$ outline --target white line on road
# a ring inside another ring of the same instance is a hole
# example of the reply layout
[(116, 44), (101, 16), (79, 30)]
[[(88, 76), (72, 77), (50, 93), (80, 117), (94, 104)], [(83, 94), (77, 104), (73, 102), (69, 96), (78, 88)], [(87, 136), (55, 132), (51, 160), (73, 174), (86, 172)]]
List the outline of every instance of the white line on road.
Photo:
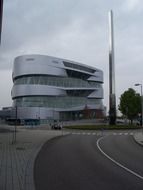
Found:
[[(77, 135), (92, 135), (101, 136), (102, 135), (103, 137), (103, 133), (101, 132), (96, 133), (92, 132), (94, 133), (84, 132), (72, 132), (68, 134)], [(115, 133), (110, 134), (116, 136), (116, 135), (120, 136), (123, 135), (127, 136), (128, 135), (133, 135), (133, 133), (117, 133), (113, 132)], [(104, 136), (110, 135), (108, 133), (104, 133)]]
[(134, 175), (139, 178), (143, 180), (143, 176), (140, 175), (135, 172), (124, 166), (118, 162), (116, 161), (107, 154), (102, 150), (99, 144), (100, 142), (104, 137), (102, 137), (98, 139), (96, 145), (97, 143), (97, 146), (101, 153), (106, 157), (117, 165), (125, 170), (133, 175)]
[(73, 135), (74, 135), (78, 134), (75, 132), (70, 133)]

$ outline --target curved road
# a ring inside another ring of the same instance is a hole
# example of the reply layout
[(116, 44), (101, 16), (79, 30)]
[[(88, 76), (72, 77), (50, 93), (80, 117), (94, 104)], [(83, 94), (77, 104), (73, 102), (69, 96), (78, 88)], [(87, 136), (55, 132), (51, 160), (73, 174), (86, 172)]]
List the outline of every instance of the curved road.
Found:
[(34, 177), (36, 190), (101, 190), (113, 189), (114, 190), (143, 190), (143, 148), (134, 142), (133, 137), (128, 135), (110, 135), (103, 137), (99, 136), (87, 135), (69, 135), (56, 138), (49, 141), (44, 145), (37, 157), (35, 162), (34, 173)]

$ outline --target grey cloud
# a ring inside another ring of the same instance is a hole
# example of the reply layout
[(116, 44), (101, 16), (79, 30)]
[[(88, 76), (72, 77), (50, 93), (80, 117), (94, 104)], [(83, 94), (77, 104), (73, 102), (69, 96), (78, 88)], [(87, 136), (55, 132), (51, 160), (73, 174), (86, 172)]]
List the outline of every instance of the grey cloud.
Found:
[[(142, 22), (142, 14), (143, 2), (140, 1), (132, 6), (132, 10), (127, 9), (129, 1), (121, 0), (52, 0), (4, 0), (4, 7), (3, 28), (0, 61), (0, 70), (4, 69), (11, 70), (13, 59), (20, 54), (34, 53), (41, 54), (46, 54), (54, 56), (61, 57), (85, 63), (99, 68), (104, 71), (105, 85), (104, 83), (105, 94), (108, 94), (108, 17), (108, 11), (113, 8), (114, 14), (115, 46), (116, 75), (117, 79), (118, 89), (119, 94), (135, 80), (141, 80), (143, 67), (142, 61), (143, 41), (142, 35), (143, 31)], [(136, 69), (137, 75), (133, 74)], [(107, 95), (105, 98), (107, 103)]]

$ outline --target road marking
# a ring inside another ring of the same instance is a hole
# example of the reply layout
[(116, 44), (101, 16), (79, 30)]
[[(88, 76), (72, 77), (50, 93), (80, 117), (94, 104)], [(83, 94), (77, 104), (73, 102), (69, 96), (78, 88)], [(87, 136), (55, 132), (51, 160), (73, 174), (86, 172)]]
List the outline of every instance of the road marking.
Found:
[[(93, 132), (94, 133), (86, 132), (72, 132), (68, 134), (77, 135), (90, 135), (103, 136), (104, 135), (105, 136), (110, 135), (108, 133), (104, 133), (100, 132), (97, 133)], [(135, 134), (131, 132), (129, 133), (125, 132), (127, 133), (118, 133), (114, 132), (110, 134), (116, 136), (126, 135), (125, 136), (129, 135), (133, 135)]]
[(74, 135), (78, 134), (76, 132), (72, 132), (73, 136)]
[(116, 161), (107, 154), (102, 150), (99, 144), (100, 142), (104, 137), (102, 137), (98, 139), (96, 145), (97, 143), (97, 146), (101, 153), (110, 160), (117, 165), (125, 170), (133, 175), (134, 175), (139, 178), (143, 180), (143, 176), (140, 175), (135, 172), (124, 166), (118, 162)]

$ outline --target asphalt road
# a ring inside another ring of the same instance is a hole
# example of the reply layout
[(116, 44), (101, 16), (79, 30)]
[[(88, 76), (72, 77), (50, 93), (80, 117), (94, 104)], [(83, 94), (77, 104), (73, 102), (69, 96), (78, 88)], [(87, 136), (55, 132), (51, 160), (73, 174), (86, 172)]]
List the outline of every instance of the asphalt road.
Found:
[(143, 190), (143, 147), (142, 147), (135, 143), (132, 136), (128, 135), (111, 135), (103, 137), (99, 136), (87, 135), (69, 135), (56, 138), (49, 141), (44, 145), (37, 157), (35, 162), (34, 173), (34, 178), (35, 182), (36, 190), (108, 190)]

